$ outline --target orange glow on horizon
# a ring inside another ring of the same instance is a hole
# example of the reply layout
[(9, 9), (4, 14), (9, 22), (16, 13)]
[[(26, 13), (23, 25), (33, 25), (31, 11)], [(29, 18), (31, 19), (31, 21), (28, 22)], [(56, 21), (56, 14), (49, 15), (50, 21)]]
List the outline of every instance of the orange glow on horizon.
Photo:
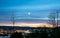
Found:
[[(25, 26), (30, 27), (50, 27), (48, 28), (53, 27), (54, 27), (54, 26), (47, 23), (15, 23), (14, 27), (15, 26), (18, 26), (27, 27)], [(13, 24), (11, 23), (0, 23), (0, 26), (13, 26)]]

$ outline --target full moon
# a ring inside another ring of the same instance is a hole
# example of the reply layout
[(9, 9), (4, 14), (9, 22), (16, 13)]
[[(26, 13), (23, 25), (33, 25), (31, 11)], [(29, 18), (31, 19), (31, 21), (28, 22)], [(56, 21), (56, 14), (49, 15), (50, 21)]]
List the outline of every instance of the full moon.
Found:
[(28, 12), (29, 17), (31, 14), (31, 12)]

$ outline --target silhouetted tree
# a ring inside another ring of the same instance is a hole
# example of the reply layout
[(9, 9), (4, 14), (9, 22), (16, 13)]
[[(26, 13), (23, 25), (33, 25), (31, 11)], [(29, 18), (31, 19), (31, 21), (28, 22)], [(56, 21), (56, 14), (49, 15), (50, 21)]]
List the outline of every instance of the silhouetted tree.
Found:
[[(48, 23), (52, 24), (53, 26), (57, 26), (58, 27), (58, 25), (59, 21), (58, 23), (59, 19), (58, 21), (60, 11), (58, 10), (54, 10), (54, 11), (50, 13), (48, 17), (49, 19)], [(59, 32), (58, 28), (54, 28), (53, 28), (53, 30), (51, 34), (51, 38), (58, 38)], [(57, 29), (57, 30), (56, 31), (56, 29)]]
[(48, 17), (49, 19), (48, 23), (52, 24), (53, 26), (57, 26), (58, 28), (58, 20), (59, 14), (59, 10), (54, 10), (54, 11), (50, 13)]
[(23, 37), (22, 33), (18, 33), (16, 32), (12, 34), (11, 34), (10, 38), (23, 38)]
[(12, 11), (10, 21), (11, 19), (12, 25), (12, 33), (13, 33), (15, 29), (14, 30), (15, 20), (16, 15), (15, 17), (15, 11)]
[(48, 16), (49, 20), (48, 23), (53, 25), (54, 27), (56, 24), (55, 19), (56, 19), (55, 15), (56, 17), (56, 13), (54, 12), (50, 13), (50, 15)]
[(36, 30), (36, 31), (31, 33), (26, 36), (26, 38), (48, 38), (48, 35), (45, 29), (44, 31), (42, 30)]

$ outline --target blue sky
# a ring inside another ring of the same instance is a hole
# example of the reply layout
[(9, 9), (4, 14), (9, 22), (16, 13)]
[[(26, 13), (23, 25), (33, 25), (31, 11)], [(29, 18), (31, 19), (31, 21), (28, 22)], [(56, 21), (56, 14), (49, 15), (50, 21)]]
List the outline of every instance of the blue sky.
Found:
[[(0, 20), (6, 20), (11, 18), (12, 12), (14, 12), (16, 20), (17, 19), (48, 19), (48, 17), (47, 17), (49, 14), (51, 10), (56, 9), (60, 9), (60, 0), (0, 0)], [(30, 11), (30, 15), (28, 14)]]

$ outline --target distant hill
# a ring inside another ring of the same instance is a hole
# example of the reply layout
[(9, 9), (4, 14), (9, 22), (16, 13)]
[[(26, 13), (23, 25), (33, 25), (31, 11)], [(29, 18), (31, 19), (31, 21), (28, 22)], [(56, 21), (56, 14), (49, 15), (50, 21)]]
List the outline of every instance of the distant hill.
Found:
[(16, 29), (14, 30), (18, 29), (23, 30), (27, 30), (32, 29), (30, 30), (37, 29), (39, 28), (29, 27), (25, 27), (13, 26), (15, 27), (9, 26), (0, 26), (0, 29), (9, 30), (11, 30)]
[[(37, 30), (44, 29), (49, 29), (49, 28), (43, 27), (36, 27), (38, 28), (32, 27), (25, 27), (13, 26), (15, 27), (9, 26), (0, 26), (0, 29), (9, 30), (14, 30), (12, 29), (17, 30), (30, 30), (39, 29)], [(55, 30), (57, 27), (54, 28)], [(59, 29), (60, 29), (60, 27), (58, 27)], [(50, 28), (50, 29), (54, 29), (52, 28)]]

